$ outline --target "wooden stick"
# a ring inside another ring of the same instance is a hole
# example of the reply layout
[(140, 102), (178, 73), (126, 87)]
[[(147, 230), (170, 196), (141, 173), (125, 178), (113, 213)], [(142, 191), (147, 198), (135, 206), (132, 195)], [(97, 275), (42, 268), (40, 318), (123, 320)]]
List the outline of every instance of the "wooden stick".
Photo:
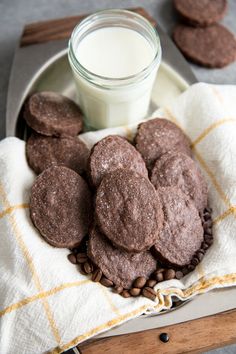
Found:
[[(74, 27), (82, 20), (89, 15), (79, 15), (76, 16), (58, 19), (29, 24), (25, 26), (20, 42), (20, 46), (25, 46), (40, 43), (42, 43), (54, 40), (65, 39), (69, 38)], [(147, 13), (145, 9), (141, 8), (134, 8), (129, 10), (131, 10), (143, 16), (147, 19), (155, 26), (156, 21)]]

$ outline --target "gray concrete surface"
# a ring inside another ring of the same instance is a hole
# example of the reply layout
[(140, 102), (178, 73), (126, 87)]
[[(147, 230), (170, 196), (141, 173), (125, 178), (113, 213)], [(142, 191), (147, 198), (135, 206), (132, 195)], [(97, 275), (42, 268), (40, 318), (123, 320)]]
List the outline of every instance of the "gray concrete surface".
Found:
[[(91, 12), (99, 9), (110, 8), (119, 8), (143, 6), (147, 9), (163, 28), (170, 34), (177, 19), (172, 7), (172, 0), (89, 0), (0, 0), (0, 139), (4, 137), (6, 100), (8, 83), (14, 52), (21, 34), (24, 25), (31, 22), (62, 17)], [(221, 84), (236, 84), (236, 62), (223, 69), (207, 69), (191, 64), (192, 69), (199, 81)], [(229, 6), (228, 12), (222, 22), (224, 24), (236, 34), (236, 0), (228, 0)], [(208, 353), (221, 354), (236, 354), (236, 345), (213, 351)]]

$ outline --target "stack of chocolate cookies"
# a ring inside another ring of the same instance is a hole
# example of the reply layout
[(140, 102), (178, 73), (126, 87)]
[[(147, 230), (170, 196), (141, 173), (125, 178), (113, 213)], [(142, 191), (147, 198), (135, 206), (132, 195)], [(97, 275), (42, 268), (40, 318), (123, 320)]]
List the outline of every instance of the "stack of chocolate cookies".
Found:
[(24, 117), (31, 133), (26, 145), (26, 155), (29, 165), (38, 176), (32, 188), (30, 206), (31, 219), (36, 227), (47, 242), (56, 247), (74, 247), (79, 246), (83, 238), (87, 235), (92, 216), (92, 195), (84, 178), (86, 174), (88, 155), (89, 157), (89, 148), (76, 136), (83, 130), (83, 120), (80, 108), (71, 100), (66, 97), (54, 92), (41, 92), (31, 95), (25, 104), (24, 111)]
[(173, 32), (173, 38), (178, 47), (187, 58), (196, 63), (203, 66), (215, 68), (220, 68), (225, 66), (236, 60), (236, 40), (234, 35), (226, 28), (217, 22), (222, 19), (226, 12), (227, 8), (227, 0), (174, 0), (174, 6), (180, 18), (183, 23), (176, 26)]
[[(107, 287), (113, 287), (114, 291), (125, 297), (143, 295), (155, 301), (156, 293), (153, 288), (159, 282), (176, 278), (179, 279), (194, 269), (202, 259), (207, 249), (213, 242), (212, 232), (211, 210), (207, 206), (207, 185), (198, 167), (192, 158), (189, 140), (178, 127), (166, 119), (156, 118), (140, 124), (133, 144), (118, 135), (110, 135), (96, 143), (90, 153), (85, 154), (83, 149), (78, 150), (64, 142), (64, 134), (69, 131), (60, 127), (60, 136), (43, 137), (33, 134), (26, 143), (26, 151), (29, 164), (39, 175), (31, 188), (30, 213), (32, 221), (46, 241), (56, 247), (63, 247), (71, 249), (68, 259), (74, 264), (79, 264), (82, 274), (91, 275), (91, 279)], [(52, 121), (59, 110), (56, 102), (48, 116), (44, 100), (40, 105), (40, 118), (46, 127), (50, 126), (53, 135), (56, 131)], [(35, 130), (37, 120), (31, 112), (30, 124)], [(63, 123), (67, 128), (70, 124), (64, 123), (71, 117), (69, 112)], [(68, 158), (69, 153), (75, 156), (71, 165)], [(31, 106), (26, 106), (25, 117), (29, 120), (28, 111)], [(50, 138), (49, 143), (44, 144), (44, 138)], [(68, 139), (78, 139), (79, 143), (84, 145), (76, 136)], [(54, 143), (54, 139), (62, 139), (58, 142)]]
[(27, 142), (26, 149), (26, 154), (29, 165), (37, 175), (53, 164), (62, 164), (81, 174), (85, 174), (89, 150), (87, 147), (77, 136), (83, 130), (83, 119), (81, 111), (78, 105), (74, 102), (66, 97), (54, 92), (39, 92), (30, 96), (25, 105), (24, 116), (26, 122), (31, 131), (31, 134)]
[(90, 230), (87, 245), (84, 249), (77, 249), (68, 257), (73, 263), (79, 263), (83, 273), (92, 273), (92, 280), (101, 282), (104, 286), (113, 287), (114, 291), (125, 297), (143, 295), (153, 300), (157, 297), (153, 287), (159, 282), (176, 278), (179, 279), (194, 269), (202, 259), (206, 250), (213, 242), (211, 226), (211, 211), (207, 206), (207, 198), (208, 192), (206, 182), (192, 156), (189, 140), (177, 126), (165, 119), (155, 118), (139, 125), (133, 145), (120, 136), (112, 135), (104, 138), (93, 147), (88, 162), (88, 178), (95, 193), (94, 198), (94, 205), (95, 211), (93, 224)]

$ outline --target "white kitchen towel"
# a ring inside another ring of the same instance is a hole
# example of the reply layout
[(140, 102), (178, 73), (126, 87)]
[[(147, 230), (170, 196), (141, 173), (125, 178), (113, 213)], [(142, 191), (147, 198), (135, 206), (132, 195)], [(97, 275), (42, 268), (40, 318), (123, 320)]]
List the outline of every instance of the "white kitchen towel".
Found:
[[(151, 311), (159, 311), (170, 306), (172, 295), (185, 299), (214, 288), (228, 286), (236, 284), (236, 86), (217, 86), (200, 83), (192, 86), (168, 106), (157, 111), (154, 116), (165, 117), (179, 125), (191, 139), (193, 152), (209, 184), (209, 196), (210, 204), (213, 209), (214, 233), (214, 244), (207, 252), (203, 260), (194, 271), (180, 280), (167, 281), (156, 286), (157, 297), (155, 302), (142, 297), (125, 299), (99, 284), (91, 282), (87, 277), (79, 273), (78, 269), (67, 260), (68, 250), (52, 248), (42, 239), (30, 220), (28, 207), (30, 192), (35, 176), (27, 164), (25, 156), (25, 143), (17, 138), (7, 138), (0, 143), (0, 354), (25, 353), (60, 353), (97, 334), (143, 313)], [(118, 134), (132, 138), (137, 127), (122, 127), (83, 134), (82, 139), (91, 147), (96, 141), (109, 134)]]

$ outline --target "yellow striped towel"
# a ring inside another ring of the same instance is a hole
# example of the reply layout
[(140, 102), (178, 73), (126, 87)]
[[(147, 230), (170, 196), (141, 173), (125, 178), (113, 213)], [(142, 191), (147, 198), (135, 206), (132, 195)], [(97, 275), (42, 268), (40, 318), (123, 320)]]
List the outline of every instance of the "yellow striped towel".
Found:
[[(155, 302), (141, 297), (125, 299), (96, 283), (90, 281), (67, 261), (68, 250), (52, 248), (42, 239), (31, 223), (28, 207), (30, 191), (35, 176), (28, 166), (25, 157), (25, 142), (15, 138), (7, 138), (0, 143), (0, 354), (23, 353), (60, 353), (88, 338), (150, 310), (157, 312), (170, 305), (171, 294), (185, 299), (214, 288), (234, 285), (236, 281), (236, 112), (236, 86), (216, 86), (204, 84), (195, 84), (168, 106), (157, 111), (154, 116), (165, 117), (177, 123), (190, 137), (194, 154), (208, 182), (210, 203), (213, 208), (214, 230), (215, 242), (195, 271), (180, 280), (171, 280), (156, 286), (157, 297)], [(97, 141), (109, 134), (118, 134), (132, 138), (137, 126), (117, 128), (83, 134), (82, 138), (90, 147)]]

